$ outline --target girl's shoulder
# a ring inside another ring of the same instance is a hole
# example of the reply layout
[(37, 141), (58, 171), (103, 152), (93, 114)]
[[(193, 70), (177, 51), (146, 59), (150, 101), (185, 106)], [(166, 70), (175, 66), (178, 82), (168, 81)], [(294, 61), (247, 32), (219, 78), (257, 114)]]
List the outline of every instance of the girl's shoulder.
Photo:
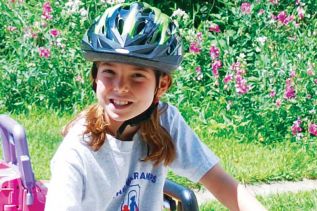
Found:
[(182, 119), (182, 117), (178, 109), (178, 108), (173, 105), (169, 103), (164, 102), (160, 102), (158, 106), (159, 112), (160, 112), (160, 116), (161, 124), (166, 125), (166, 124), (170, 125), (177, 120)]
[(85, 134), (86, 128), (86, 119), (84, 118), (79, 118), (72, 124), (64, 138), (63, 143), (67, 144), (76, 145), (78, 144), (81, 145), (87, 140), (87, 136), (89, 136), (89, 134)]

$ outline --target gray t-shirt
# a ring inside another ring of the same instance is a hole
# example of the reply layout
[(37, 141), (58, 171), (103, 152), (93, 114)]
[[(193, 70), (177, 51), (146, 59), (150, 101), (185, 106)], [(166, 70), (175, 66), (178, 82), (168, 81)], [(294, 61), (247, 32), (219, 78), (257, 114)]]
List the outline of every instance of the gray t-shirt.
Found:
[(160, 103), (159, 107), (167, 106), (166, 111), (160, 116), (161, 124), (169, 133), (173, 139), (176, 150), (176, 159), (167, 167), (162, 164), (155, 166), (150, 162), (139, 161), (147, 155), (147, 147), (141, 139), (139, 133), (134, 134), (133, 141), (122, 141), (118, 140), (111, 135), (107, 135), (107, 139), (100, 149), (96, 152), (91, 150), (85, 143), (89, 140), (88, 136), (81, 135), (85, 129), (84, 121), (77, 123), (69, 132), (59, 147), (51, 162), (51, 169), (52, 175), (47, 196), (45, 211), (150, 211), (162, 210), (163, 198), (163, 188), (169, 166), (176, 174), (186, 177), (195, 182), (199, 181), (205, 173), (213, 167), (219, 160), (199, 139), (192, 130), (186, 123), (176, 108), (170, 105)]

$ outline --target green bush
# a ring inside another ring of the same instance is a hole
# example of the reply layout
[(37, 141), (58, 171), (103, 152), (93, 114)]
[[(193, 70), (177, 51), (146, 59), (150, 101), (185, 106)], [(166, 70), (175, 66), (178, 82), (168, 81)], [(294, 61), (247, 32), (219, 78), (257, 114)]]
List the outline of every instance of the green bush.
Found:
[[(211, 124), (217, 124), (223, 129), (218, 131), (230, 135), (234, 134), (239, 135), (238, 139), (255, 140), (266, 142), (278, 141), (288, 138), (302, 142), (306, 145), (311, 145), (311, 142), (315, 142), (317, 117), (315, 108), (317, 103), (317, 82), (315, 62), (317, 44), (315, 27), (317, 23), (313, 13), (309, 14), (311, 7), (317, 7), (311, 2), (295, 6), (294, 2), (275, 5), (266, 1), (257, 1), (253, 4), (231, 3), (227, 1), (217, 14), (210, 14), (210, 20), (201, 23), (197, 29), (191, 29), (192, 21), (181, 16), (176, 18), (183, 28), (182, 33), (186, 40), (185, 46), (186, 52), (182, 70), (178, 75), (177, 86), (173, 91), (178, 94), (182, 91), (176, 102), (185, 111), (199, 112), (202, 119), (209, 125), (211, 119), (216, 120)], [(299, 17), (298, 8), (302, 8), (306, 12), (303, 18)], [(251, 6), (250, 11), (242, 11), (243, 5)]]

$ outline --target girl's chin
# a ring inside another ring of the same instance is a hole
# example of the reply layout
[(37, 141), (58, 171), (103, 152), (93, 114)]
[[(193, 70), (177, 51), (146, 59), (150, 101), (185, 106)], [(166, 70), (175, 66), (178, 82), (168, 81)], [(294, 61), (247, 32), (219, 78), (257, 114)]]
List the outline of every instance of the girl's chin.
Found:
[(112, 121), (119, 122), (123, 122), (130, 119), (134, 117), (133, 115), (129, 114), (119, 114), (112, 111), (107, 110), (109, 111), (107, 111), (108, 116)]

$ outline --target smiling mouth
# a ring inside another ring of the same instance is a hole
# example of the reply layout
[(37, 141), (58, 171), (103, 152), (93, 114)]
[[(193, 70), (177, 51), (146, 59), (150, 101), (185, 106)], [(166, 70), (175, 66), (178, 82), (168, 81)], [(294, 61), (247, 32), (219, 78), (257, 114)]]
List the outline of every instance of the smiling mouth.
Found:
[(124, 100), (120, 100), (110, 99), (110, 102), (117, 107), (124, 107), (129, 105), (133, 103), (132, 102)]

